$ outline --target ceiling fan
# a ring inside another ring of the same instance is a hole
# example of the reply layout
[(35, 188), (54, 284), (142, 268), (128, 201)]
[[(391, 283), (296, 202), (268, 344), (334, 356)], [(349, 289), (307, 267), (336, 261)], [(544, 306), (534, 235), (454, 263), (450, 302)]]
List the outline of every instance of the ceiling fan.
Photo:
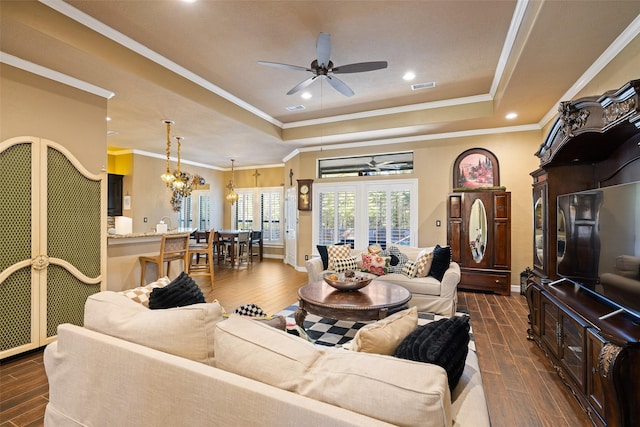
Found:
[(391, 164), (394, 162), (392, 161), (376, 162), (375, 157), (376, 156), (372, 156), (370, 161), (367, 164), (368, 167), (377, 171), (381, 171), (381, 168), (390, 169), (397, 169), (399, 165), (395, 164)]
[(313, 72), (313, 76), (306, 79), (291, 89), (286, 95), (293, 94), (308, 86), (319, 77), (327, 79), (331, 86), (339, 92), (348, 97), (354, 95), (354, 91), (342, 81), (333, 75), (336, 74), (356, 73), (383, 69), (387, 67), (387, 61), (381, 61), (354, 63), (335, 67), (333, 63), (330, 59), (331, 49), (331, 41), (330, 34), (326, 33), (320, 33), (317, 40), (317, 59), (313, 60), (309, 68), (305, 67), (265, 61), (259, 61), (258, 64), (279, 68), (301, 71)]

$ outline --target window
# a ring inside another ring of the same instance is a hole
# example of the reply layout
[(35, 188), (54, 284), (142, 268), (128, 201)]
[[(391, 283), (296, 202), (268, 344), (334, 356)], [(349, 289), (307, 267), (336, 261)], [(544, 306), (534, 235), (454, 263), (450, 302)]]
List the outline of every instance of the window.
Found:
[(283, 223), (282, 219), (283, 211), (283, 191), (282, 187), (269, 188), (235, 189), (239, 197), (237, 202), (234, 205), (234, 226), (237, 229), (252, 230), (262, 230), (264, 244), (283, 244)]
[(182, 197), (181, 204), (181, 208), (179, 212), (179, 216), (178, 220), (180, 228), (188, 228), (192, 226), (192, 196)]
[(313, 239), (316, 244), (324, 245), (339, 242), (348, 243), (354, 248), (362, 248), (375, 243), (379, 244), (384, 248), (389, 243), (415, 246), (417, 233), (417, 179), (404, 180), (365, 182), (345, 184), (317, 184), (314, 188), (315, 195), (313, 224), (314, 234)]
[(320, 178), (356, 176), (375, 176), (405, 174), (413, 173), (413, 152), (406, 152), (402, 153), (391, 153), (339, 158), (318, 159), (318, 169)]

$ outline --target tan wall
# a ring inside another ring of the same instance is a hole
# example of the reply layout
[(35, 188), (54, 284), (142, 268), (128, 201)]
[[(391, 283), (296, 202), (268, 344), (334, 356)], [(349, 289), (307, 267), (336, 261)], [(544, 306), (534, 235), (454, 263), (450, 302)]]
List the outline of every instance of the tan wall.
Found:
[[(542, 132), (531, 131), (418, 142), (414, 144), (403, 144), (388, 146), (378, 146), (366, 151), (359, 149), (328, 150), (320, 152), (305, 152), (298, 155), (299, 165), (293, 159), (284, 166), (288, 174), (289, 168), (299, 171), (294, 178), (314, 178), (314, 183), (336, 181), (336, 179), (315, 179), (317, 158), (381, 153), (395, 151), (414, 150), (414, 173), (410, 175), (400, 175), (397, 179), (417, 178), (419, 191), (418, 210), (418, 246), (446, 245), (447, 241), (446, 214), (446, 200), (453, 187), (453, 165), (458, 155), (469, 148), (484, 148), (494, 153), (497, 157), (500, 169), (500, 184), (506, 187), (512, 194), (512, 273), (512, 281), (515, 285), (519, 280), (518, 273), (531, 264), (532, 256), (532, 224), (531, 187), (532, 181), (529, 173), (537, 168), (538, 160), (533, 154), (537, 150), (542, 139)], [(304, 264), (304, 256), (314, 253), (311, 239), (312, 229), (312, 212), (299, 212), (299, 225), (297, 259), (298, 266)], [(368, 177), (367, 180), (376, 179), (389, 179), (389, 177)], [(437, 228), (435, 220), (440, 220), (442, 225)], [(359, 176), (347, 180), (363, 180)]]
[[(173, 194), (161, 180), (160, 176), (166, 169), (165, 160), (136, 154), (122, 154), (115, 157), (116, 172), (125, 175), (123, 185), (123, 194), (131, 196), (131, 210), (123, 210), (123, 216), (132, 217), (133, 233), (141, 233), (153, 230), (162, 217), (167, 216), (171, 219), (171, 225), (175, 228), (178, 224), (178, 213), (173, 211), (170, 201)], [(222, 228), (223, 220), (223, 212), (222, 199), (224, 198), (222, 172), (206, 168), (183, 164), (181, 169), (192, 174), (198, 174), (206, 180), (202, 189), (209, 192), (211, 203), (211, 225), (215, 228)], [(132, 167), (121, 167), (121, 163), (126, 164), (130, 163)], [(146, 217), (148, 222), (143, 222)]]
[(107, 99), (78, 90), (62, 84), (4, 64), (0, 64), (0, 141), (19, 136), (30, 136), (47, 139), (63, 145), (67, 149), (92, 173), (97, 174), (107, 167), (106, 125), (107, 107)]

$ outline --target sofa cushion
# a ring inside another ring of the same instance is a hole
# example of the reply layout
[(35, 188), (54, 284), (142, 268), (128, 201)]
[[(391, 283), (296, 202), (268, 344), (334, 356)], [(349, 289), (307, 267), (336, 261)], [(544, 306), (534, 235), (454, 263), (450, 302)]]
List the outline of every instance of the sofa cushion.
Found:
[(334, 263), (334, 259), (343, 259), (351, 257), (351, 249), (349, 245), (327, 245), (328, 259), (328, 265), (327, 270), (335, 270)]
[(333, 270), (338, 273), (343, 272), (349, 270), (356, 270), (359, 268), (358, 263), (358, 257), (354, 256), (343, 258), (333, 258)]
[(167, 286), (171, 281), (168, 277), (164, 277), (159, 279), (155, 282), (150, 283), (146, 285), (123, 291), (119, 292), (121, 294), (129, 298), (133, 301), (141, 304), (146, 307), (150, 306), (149, 305), (149, 299), (150, 295), (155, 288), (159, 288)]
[(252, 379), (397, 425), (412, 426), (434, 426), (451, 425), (451, 403), (445, 371), (439, 366), (414, 362), (381, 355), (346, 351), (335, 348), (320, 349), (299, 338), (237, 316), (233, 316), (226, 321), (217, 324), (215, 347), (217, 367)]
[(186, 272), (181, 272), (179, 276), (174, 279), (171, 283), (164, 287), (153, 289), (149, 297), (149, 309), (164, 309), (185, 306), (200, 303), (205, 303), (205, 298), (200, 288), (190, 276)]
[(454, 316), (454, 317), (431, 322), (417, 328), (406, 337), (397, 348), (394, 355), (401, 358), (434, 364), (441, 366), (446, 370), (449, 382), (449, 387), (452, 391), (457, 384), (463, 372), (468, 350), (470, 325), (468, 316)]
[(450, 264), (452, 255), (450, 246), (442, 247), (437, 244), (433, 251), (433, 259), (431, 267), (429, 274), (438, 280), (441, 281)]
[(419, 278), (410, 278), (403, 274), (392, 273), (375, 278), (376, 281), (382, 281), (399, 285), (407, 289), (412, 294), (440, 296), (442, 288), (441, 282), (430, 276)]
[(362, 253), (361, 256), (362, 259), (361, 268), (362, 271), (374, 274), (380, 276), (388, 273), (390, 264), (390, 257), (382, 256), (378, 254), (366, 253)]
[(393, 355), (396, 349), (403, 339), (416, 328), (418, 319), (417, 309), (415, 306), (408, 309), (395, 313), (388, 317), (373, 323), (368, 324), (360, 328), (352, 340), (345, 347), (351, 350), (355, 351), (380, 354)]
[(104, 291), (89, 296), (85, 304), (84, 319), (84, 327), (111, 336), (200, 362), (213, 365), (214, 357), (214, 336), (215, 326), (222, 318), (222, 307), (217, 303), (204, 303), (163, 310), (151, 310), (118, 293), (110, 291)]

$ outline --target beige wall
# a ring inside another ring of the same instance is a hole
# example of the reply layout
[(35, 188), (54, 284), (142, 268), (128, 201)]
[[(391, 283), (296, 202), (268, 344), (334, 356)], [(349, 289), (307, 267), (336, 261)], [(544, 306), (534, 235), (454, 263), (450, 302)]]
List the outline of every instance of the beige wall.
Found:
[(47, 139), (63, 145), (67, 149), (79, 160), (84, 167), (92, 173), (97, 174), (107, 167), (106, 131), (107, 99), (81, 91), (65, 85), (4, 64), (0, 64), (0, 141), (19, 136), (29, 136)]
[[(123, 194), (131, 196), (131, 210), (123, 210), (123, 215), (132, 218), (133, 233), (140, 233), (152, 231), (163, 216), (168, 216), (171, 220), (171, 225), (175, 228), (178, 224), (178, 213), (173, 211), (171, 203), (172, 193), (161, 180), (160, 175), (166, 170), (166, 160), (141, 155), (133, 153), (126, 153), (115, 155), (109, 155), (109, 172), (125, 175), (123, 181)], [(197, 174), (205, 178), (205, 184), (201, 189), (209, 194), (210, 199), (211, 225), (215, 228), (222, 228), (223, 220), (223, 201), (224, 193), (223, 189), (224, 181), (222, 172), (211, 169), (189, 165), (182, 163), (181, 169), (192, 174)], [(175, 163), (171, 162), (171, 167), (175, 169)], [(148, 222), (143, 222), (146, 217)]]

